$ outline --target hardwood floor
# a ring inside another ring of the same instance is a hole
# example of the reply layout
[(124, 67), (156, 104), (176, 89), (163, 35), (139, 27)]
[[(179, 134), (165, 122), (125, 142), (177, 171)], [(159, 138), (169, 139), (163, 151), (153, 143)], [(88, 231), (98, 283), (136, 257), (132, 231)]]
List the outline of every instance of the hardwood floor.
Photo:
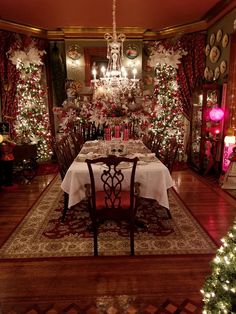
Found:
[[(192, 300), (192, 312), (190, 304), (183, 313), (201, 313), (201, 306), (194, 310), (194, 304), (201, 305), (201, 289), (206, 277), (210, 272), (210, 262), (215, 255), (171, 255), (165, 256), (103, 257), (61, 258), (21, 260), (0, 260), (0, 305), (2, 313), (126, 313), (182, 313), (175, 310), (175, 305), (182, 305), (188, 299)], [(196, 218), (220, 246), (220, 240), (227, 232), (235, 217), (236, 209), (236, 200), (219, 188), (189, 170), (172, 172), (177, 192)], [(22, 219), (44, 189), (55, 175), (36, 176), (30, 185), (20, 184), (8, 191), (0, 191), (0, 245), (4, 242)]]

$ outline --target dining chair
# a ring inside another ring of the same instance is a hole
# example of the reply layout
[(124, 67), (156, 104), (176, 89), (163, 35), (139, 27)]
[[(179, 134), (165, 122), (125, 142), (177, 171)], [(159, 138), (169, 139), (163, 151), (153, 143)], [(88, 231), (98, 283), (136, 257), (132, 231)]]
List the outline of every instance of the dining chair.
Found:
[(170, 173), (171, 174), (173, 170), (174, 166), (178, 153), (179, 148), (179, 144), (177, 142), (176, 138), (169, 138), (165, 143), (160, 145), (157, 153), (157, 157), (163, 162), (168, 169)]
[[(146, 142), (145, 144), (156, 156), (168, 169), (171, 175), (174, 165), (178, 152), (179, 146), (177, 143), (176, 138), (171, 138), (167, 140), (163, 139), (162, 135), (158, 134), (153, 135), (152, 133), (145, 138)], [(167, 208), (163, 208), (166, 210), (167, 214), (167, 219), (171, 219), (172, 217), (169, 209)]]
[(146, 134), (143, 134), (142, 139), (143, 142), (146, 147), (151, 150), (153, 143), (154, 133), (150, 132)]
[(70, 136), (72, 144), (73, 144), (73, 152), (75, 158), (79, 153), (84, 143), (84, 139), (82, 134), (78, 132), (74, 133), (73, 131), (69, 136)]
[[(135, 175), (138, 158), (129, 158), (110, 155), (110, 156), (93, 159), (85, 159), (88, 166), (90, 178), (90, 183), (86, 185), (89, 209), (92, 222), (93, 237), (94, 243), (94, 255), (98, 256), (98, 236), (99, 226), (106, 220), (120, 221), (124, 220), (128, 222), (130, 238), (130, 254), (134, 256), (134, 233), (136, 209), (136, 198), (138, 193), (137, 190), (138, 183), (135, 183)], [(94, 170), (98, 170), (95, 165), (99, 164), (103, 168), (99, 175), (95, 175)], [(122, 168), (128, 165), (129, 169), (124, 169)], [(124, 185), (126, 182), (126, 188)]]
[[(177, 142), (176, 138), (170, 138), (164, 143), (166, 144), (161, 143), (156, 151), (156, 155), (159, 160), (167, 167), (170, 173), (171, 174), (173, 170), (174, 166), (178, 153), (179, 148), (179, 144)], [(166, 208), (167, 215), (168, 219), (171, 219), (172, 217), (169, 209)]]
[[(67, 171), (74, 159), (74, 157), (71, 151), (71, 145), (69, 140), (68, 137), (66, 137), (59, 140), (58, 139), (54, 140), (53, 144), (53, 148), (55, 153), (59, 168), (60, 175), (62, 180), (63, 180)], [(65, 191), (64, 193), (64, 202), (63, 211), (61, 219), (62, 222), (64, 222), (68, 208), (68, 204), (69, 196)]]

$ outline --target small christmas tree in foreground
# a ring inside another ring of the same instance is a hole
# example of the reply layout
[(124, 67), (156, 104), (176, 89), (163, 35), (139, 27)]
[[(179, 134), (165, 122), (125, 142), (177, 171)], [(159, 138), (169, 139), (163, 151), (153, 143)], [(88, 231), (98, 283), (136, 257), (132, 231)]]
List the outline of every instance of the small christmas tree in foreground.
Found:
[(223, 245), (218, 249), (217, 254), (212, 264), (212, 273), (207, 279), (202, 290), (204, 306), (203, 307), (203, 314), (223, 314), (236, 313), (236, 219), (233, 226), (226, 236), (222, 239)]
[(37, 143), (38, 147), (38, 160), (45, 160), (49, 159), (52, 153), (50, 144), (51, 140), (51, 135), (49, 121), (49, 116), (46, 107), (46, 93), (41, 84), (42, 62), (42, 57), (45, 52), (34, 47), (33, 41), (30, 45), (22, 50), (18, 47), (18, 49), (11, 49), (10, 54), (10, 59), (19, 71), (19, 78), (17, 86), (17, 112), (16, 121), (14, 127), (16, 135), (16, 141), (23, 143)]

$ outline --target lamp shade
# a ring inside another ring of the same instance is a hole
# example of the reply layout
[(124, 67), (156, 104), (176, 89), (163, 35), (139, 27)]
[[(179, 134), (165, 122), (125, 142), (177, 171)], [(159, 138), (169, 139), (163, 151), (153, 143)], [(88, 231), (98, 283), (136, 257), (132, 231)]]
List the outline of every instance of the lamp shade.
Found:
[(235, 144), (236, 139), (235, 136), (231, 136), (227, 135), (226, 137), (225, 135), (224, 142), (226, 145), (232, 144)]
[(213, 121), (219, 121), (223, 119), (224, 115), (224, 111), (220, 108), (212, 108), (210, 112), (209, 113), (210, 119)]

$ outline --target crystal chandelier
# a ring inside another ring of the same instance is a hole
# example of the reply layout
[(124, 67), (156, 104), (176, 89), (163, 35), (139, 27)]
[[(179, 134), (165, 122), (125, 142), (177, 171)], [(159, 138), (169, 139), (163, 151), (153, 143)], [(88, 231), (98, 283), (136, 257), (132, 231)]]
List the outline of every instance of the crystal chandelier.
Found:
[(100, 69), (102, 74), (100, 78), (97, 78), (97, 73), (96, 69), (93, 69), (92, 72), (93, 79), (91, 81), (93, 89), (93, 100), (100, 98), (104, 98), (111, 101), (118, 102), (123, 102), (127, 97), (129, 98), (140, 95), (141, 91), (139, 83), (139, 79), (136, 77), (137, 73), (137, 70), (134, 66), (132, 69), (133, 78), (128, 78), (128, 74), (123, 64), (123, 44), (126, 38), (125, 34), (121, 33), (122, 34), (117, 35), (116, 28), (116, 0), (113, 0), (112, 18), (113, 20), (113, 34), (107, 33), (103, 36), (107, 42), (107, 53), (108, 65), (106, 69), (104, 66)]

